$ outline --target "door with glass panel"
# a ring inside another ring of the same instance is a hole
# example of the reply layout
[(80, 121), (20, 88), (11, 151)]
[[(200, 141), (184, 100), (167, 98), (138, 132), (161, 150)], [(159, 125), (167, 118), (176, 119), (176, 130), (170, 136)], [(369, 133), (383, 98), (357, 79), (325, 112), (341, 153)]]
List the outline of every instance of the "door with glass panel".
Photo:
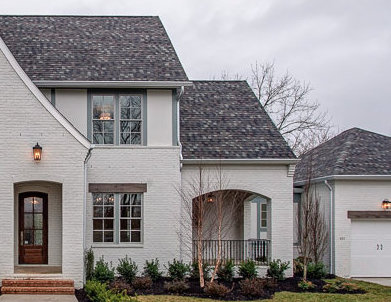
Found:
[(38, 192), (28, 192), (19, 194), (19, 264), (48, 264), (48, 221), (47, 208), (48, 198), (47, 194)]

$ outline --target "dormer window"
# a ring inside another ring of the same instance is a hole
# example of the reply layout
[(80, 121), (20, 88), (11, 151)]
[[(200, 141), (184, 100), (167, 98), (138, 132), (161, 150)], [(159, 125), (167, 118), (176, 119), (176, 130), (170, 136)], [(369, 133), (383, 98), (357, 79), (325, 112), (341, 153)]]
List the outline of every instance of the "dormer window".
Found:
[(124, 93), (118, 92), (120, 93), (90, 93), (91, 111), (92, 133), (91, 137), (93, 144), (102, 145), (142, 145), (143, 141), (142, 132), (143, 124), (143, 94)]

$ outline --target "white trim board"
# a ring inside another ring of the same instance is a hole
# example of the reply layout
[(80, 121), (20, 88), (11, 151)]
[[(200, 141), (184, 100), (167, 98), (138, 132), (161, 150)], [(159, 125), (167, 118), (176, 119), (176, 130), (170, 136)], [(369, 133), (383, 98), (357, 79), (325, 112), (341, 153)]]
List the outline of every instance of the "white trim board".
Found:
[(79, 132), (64, 116), (60, 113), (34, 84), (21, 67), (16, 60), (0, 36), (0, 49), (12, 67), (23, 82), (31, 92), (49, 113), (78, 141), (86, 148), (90, 148), (91, 144), (86, 137)]
[[(311, 182), (322, 182), (326, 180), (391, 180), (391, 175), (328, 175), (330, 176), (325, 176), (312, 179), (311, 178)], [(305, 184), (309, 180), (301, 180), (299, 181), (295, 181), (294, 184), (296, 186), (300, 186)]]
[(184, 159), (180, 161), (186, 165), (211, 165), (222, 164), (226, 165), (229, 164), (252, 165), (271, 165), (275, 164), (286, 165), (295, 164), (299, 162), (299, 159), (288, 159), (270, 158), (270, 159), (267, 158), (263, 159)]
[(176, 88), (180, 88), (184, 86), (189, 86), (194, 85), (189, 81), (73, 81), (39, 80), (34, 82), (35, 85), (41, 88), (169, 88), (173, 89)]

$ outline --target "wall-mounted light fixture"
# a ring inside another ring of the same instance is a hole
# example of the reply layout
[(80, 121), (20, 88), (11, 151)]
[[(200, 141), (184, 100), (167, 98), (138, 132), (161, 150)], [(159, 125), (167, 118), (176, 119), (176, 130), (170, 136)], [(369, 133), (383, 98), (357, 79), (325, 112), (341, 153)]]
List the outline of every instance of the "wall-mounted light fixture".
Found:
[(382, 207), (384, 210), (391, 209), (391, 203), (388, 199), (384, 199), (382, 202)]
[(37, 141), (37, 143), (33, 148), (33, 155), (34, 161), (40, 161), (42, 156), (42, 148), (38, 143)]
[(207, 197), (207, 201), (208, 203), (212, 203), (215, 202), (216, 198), (215, 195), (211, 194), (208, 194)]

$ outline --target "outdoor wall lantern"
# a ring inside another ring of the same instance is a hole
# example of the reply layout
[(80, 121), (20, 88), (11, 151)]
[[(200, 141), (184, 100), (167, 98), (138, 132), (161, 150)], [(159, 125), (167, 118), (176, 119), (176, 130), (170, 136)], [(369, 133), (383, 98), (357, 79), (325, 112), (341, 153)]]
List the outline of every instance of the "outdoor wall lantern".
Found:
[(382, 207), (384, 210), (391, 209), (391, 203), (388, 199), (384, 199), (382, 202)]
[(207, 197), (207, 201), (208, 203), (212, 203), (215, 202), (216, 198), (213, 194), (209, 194)]
[(38, 143), (37, 141), (37, 143), (33, 148), (33, 155), (34, 161), (40, 161), (42, 156), (42, 148)]

